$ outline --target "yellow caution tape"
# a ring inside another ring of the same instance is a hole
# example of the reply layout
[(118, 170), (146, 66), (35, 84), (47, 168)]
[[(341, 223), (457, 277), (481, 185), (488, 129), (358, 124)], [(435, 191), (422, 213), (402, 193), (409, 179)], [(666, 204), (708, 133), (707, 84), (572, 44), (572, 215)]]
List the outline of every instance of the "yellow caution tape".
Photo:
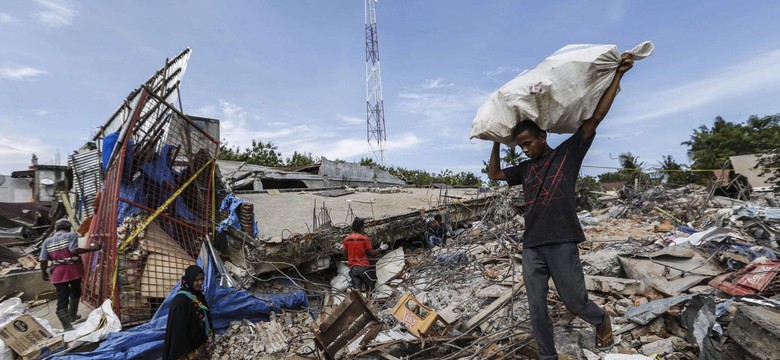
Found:
[(133, 231), (127, 239), (123, 241), (117, 251), (117, 255), (115, 259), (113, 281), (111, 294), (113, 295), (118, 279), (118, 262), (119, 254), (122, 253), (126, 246), (130, 244), (142, 231), (164, 211), (200, 174), (204, 170), (211, 164), (213, 163), (214, 159), (211, 159), (205, 164), (194, 174), (178, 189), (159, 207), (145, 220)]

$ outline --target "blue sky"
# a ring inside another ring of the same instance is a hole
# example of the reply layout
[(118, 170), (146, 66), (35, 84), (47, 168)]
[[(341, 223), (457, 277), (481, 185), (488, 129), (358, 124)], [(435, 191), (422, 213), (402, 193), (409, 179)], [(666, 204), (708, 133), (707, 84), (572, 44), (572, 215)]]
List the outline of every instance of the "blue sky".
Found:
[[(0, 175), (26, 168), (34, 152), (42, 164), (66, 163), (67, 155), (82, 145), (129, 94), (168, 59), (187, 47), (194, 49), (181, 87), (184, 112), (222, 120), (222, 139), (245, 148), (253, 139), (276, 144), (285, 157), (296, 151), (353, 161), (369, 156), (365, 120), (364, 8), (362, 0), (190, 1), (155, 1), (1, 0), (0, 13)], [(615, 44), (622, 52), (647, 39), (656, 43), (656, 54), (638, 63), (623, 79), (623, 88), (584, 162), (584, 174), (600, 174), (603, 170), (586, 166), (618, 166), (617, 155), (629, 151), (651, 165), (669, 153), (680, 162), (689, 162), (682, 144), (701, 125), (711, 125), (716, 115), (737, 123), (751, 116), (780, 113), (780, 2), (772, 1), (629, 1), (615, 0), (539, 1), (383, 0), (376, 6), (386, 120), (388, 164), (414, 169), (472, 171), (478, 174), (490, 152), (490, 142), (468, 139), (473, 115), (488, 95), (523, 70), (533, 67), (563, 45), (578, 43)], [(554, 146), (565, 138), (559, 134), (551, 136)]]

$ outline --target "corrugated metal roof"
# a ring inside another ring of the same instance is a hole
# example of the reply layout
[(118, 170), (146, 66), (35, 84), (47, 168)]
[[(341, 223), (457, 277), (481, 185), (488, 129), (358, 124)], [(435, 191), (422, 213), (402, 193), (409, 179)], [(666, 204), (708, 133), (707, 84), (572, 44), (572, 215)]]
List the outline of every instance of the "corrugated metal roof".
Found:
[(101, 187), (102, 183), (100, 159), (100, 152), (96, 149), (70, 155), (69, 158), (69, 164), (73, 171), (76, 192), (82, 201), (81, 208), (81, 213), (85, 218), (89, 216), (93, 215), (97, 191)]

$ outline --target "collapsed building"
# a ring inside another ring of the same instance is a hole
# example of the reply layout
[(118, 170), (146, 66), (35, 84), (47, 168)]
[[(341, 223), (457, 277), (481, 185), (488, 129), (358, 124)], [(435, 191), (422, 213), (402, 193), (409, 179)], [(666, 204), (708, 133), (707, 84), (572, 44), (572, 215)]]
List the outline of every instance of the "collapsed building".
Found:
[[(41, 167), (15, 175), (4, 192), (36, 201), (10, 207), (0, 203), (0, 225), (21, 230), (2, 236), (3, 244), (23, 244), (30, 255), (55, 219), (66, 216), (77, 226), (81, 243), (101, 242), (105, 250), (85, 256), (86, 274), (82, 299), (97, 310), (106, 303), (123, 327), (133, 327), (90, 349), (73, 340), (61, 358), (138, 358), (159, 356), (160, 312), (186, 267), (197, 262), (208, 269), (210, 291), (220, 300), (213, 303), (217, 334), (212, 354), (213, 359), (254, 358), (491, 358), (532, 358), (536, 357), (522, 281), (522, 194), (516, 187), (487, 192), (438, 184), (415, 189), (380, 168), (323, 159), (319, 164), (294, 168), (274, 168), (218, 159), (219, 120), (186, 115), (174, 105), (191, 50), (187, 49), (169, 61), (138, 89), (134, 90), (91, 140), (68, 158), (68, 167)], [(698, 359), (771, 358), (777, 351), (780, 281), (779, 276), (780, 209), (774, 194), (754, 190), (746, 200), (717, 196), (714, 188), (691, 186), (669, 189), (659, 184), (627, 183), (608, 191), (580, 190), (581, 220), (588, 240), (579, 246), (590, 296), (614, 317), (616, 344), (611, 351), (594, 349), (594, 330), (569, 313), (553, 291), (549, 294), (559, 351), (574, 358), (638, 358)], [(392, 249), (375, 261), (376, 292), (362, 293), (349, 288), (348, 269), (338, 247), (355, 216), (366, 219), (366, 231), (375, 246), (387, 242)], [(447, 245), (426, 252), (421, 243), (425, 225), (422, 214), (441, 214), (451, 231)], [(0, 251), (4, 261), (13, 257), (39, 278), (34, 263)]]

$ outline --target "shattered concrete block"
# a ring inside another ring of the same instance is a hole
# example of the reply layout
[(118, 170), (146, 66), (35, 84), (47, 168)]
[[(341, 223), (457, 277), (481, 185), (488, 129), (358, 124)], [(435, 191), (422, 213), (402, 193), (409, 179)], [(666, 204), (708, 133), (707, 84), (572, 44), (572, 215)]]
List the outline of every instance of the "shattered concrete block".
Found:
[(780, 313), (770, 309), (754, 306), (744, 306), (740, 305), (738, 310), (728, 328), (727, 332), (731, 338), (749, 353), (761, 359), (769, 359), (776, 358), (780, 352)]
[(597, 276), (585, 276), (585, 281), (586, 289), (590, 291), (597, 291), (605, 293), (609, 293), (627, 296), (642, 294), (648, 293), (648, 289), (643, 282), (637, 280), (611, 277)]
[(505, 292), (510, 291), (510, 288), (501, 285), (495, 284), (489, 286), (485, 288), (480, 289), (476, 294), (477, 297), (484, 298), (497, 298), (504, 294)]
[(604, 250), (591, 252), (581, 256), (583, 271), (586, 275), (603, 276), (618, 277), (622, 274), (622, 269), (618, 259), (619, 251), (612, 249), (606, 249)]
[(656, 354), (661, 356), (673, 353), (675, 351), (683, 349), (687, 346), (687, 342), (684, 339), (672, 336), (668, 338), (656, 341), (655, 342), (643, 345), (640, 349), (639, 352), (643, 354)]

